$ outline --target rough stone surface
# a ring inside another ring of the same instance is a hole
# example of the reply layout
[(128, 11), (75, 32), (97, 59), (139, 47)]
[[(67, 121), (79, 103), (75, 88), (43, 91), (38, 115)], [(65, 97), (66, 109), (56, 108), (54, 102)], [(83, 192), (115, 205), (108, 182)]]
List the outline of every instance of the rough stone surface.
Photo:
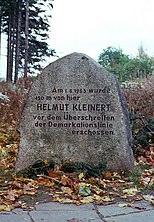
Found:
[(30, 212), (30, 215), (34, 222), (53, 222), (57, 221), (58, 222), (93, 222), (93, 221), (97, 222), (101, 222), (101, 220), (98, 215), (97, 215), (95, 211), (83, 211), (79, 210), (81, 211), (62, 211), (64, 212), (58, 211), (36, 211)]
[(47, 160), (56, 163), (61, 163), (65, 161), (82, 162), (96, 165), (100, 163), (107, 163), (107, 169), (113, 171), (132, 171), (133, 167), (133, 154), (130, 146), (132, 138), (126, 102), (119, 85), (115, 76), (109, 73), (96, 62), (92, 59), (84, 54), (77, 53), (73, 53), (48, 65), (34, 83), (28, 96), (22, 115), (19, 129), (20, 133), (20, 144), (16, 166), (17, 171), (25, 169), (38, 160)]
[(52, 202), (47, 202), (49, 203), (45, 203), (36, 205), (35, 206), (36, 211), (63, 211), (61, 210), (66, 211), (77, 211), (75, 210), (82, 211), (91, 211), (91, 210), (93, 211), (94, 210), (94, 206), (93, 204), (89, 204), (81, 205), (78, 206), (74, 204), (69, 204), (69, 208), (67, 204), (64, 204)]
[[(132, 207), (119, 207), (119, 203), (129, 204), (126, 202), (121, 202), (111, 205), (106, 206), (102, 205), (98, 206), (94, 204), (87, 204), (79, 206), (72, 204), (51, 203), (47, 203), (35, 205), (34, 209), (31, 211), (24, 211), (18, 208), (10, 212), (0, 212), (0, 222), (17, 222), (15, 221), (22, 222), (63, 222), (102, 222), (100, 221), (107, 222), (126, 222), (124, 221), (130, 222), (134, 221), (137, 222), (144, 221), (149, 222), (153, 221), (154, 209), (153, 205), (149, 202), (145, 201), (138, 201), (134, 203), (133, 202)], [(136, 205), (140, 209), (135, 208)]]
[(106, 222), (131, 222), (131, 221), (138, 222), (144, 221), (148, 222), (152, 222), (154, 218), (154, 212), (152, 211), (145, 211), (147, 212), (134, 213), (127, 215), (129, 214), (123, 215), (119, 215), (119, 216), (117, 215), (112, 217), (106, 218), (105, 219)]
[(22, 213), (17, 212), (17, 213), (8, 212), (2, 213), (4, 212), (0, 213), (0, 222), (32, 222), (31, 218), (28, 216), (27, 212), (23, 212), (22, 210)]

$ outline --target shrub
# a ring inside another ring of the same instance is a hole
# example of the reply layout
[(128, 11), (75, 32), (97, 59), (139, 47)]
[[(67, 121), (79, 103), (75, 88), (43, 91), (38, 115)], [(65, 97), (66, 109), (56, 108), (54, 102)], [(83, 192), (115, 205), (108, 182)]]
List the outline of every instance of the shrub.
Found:
[(129, 109), (129, 111), (138, 116), (144, 116), (146, 120), (147, 120), (153, 116), (154, 108), (153, 102), (154, 96), (154, 75), (152, 75), (152, 76), (146, 79), (145, 79), (144, 83), (139, 86), (131, 88), (125, 88), (124, 91), (128, 105)]
[[(3, 96), (3, 98), (0, 98), (0, 114), (1, 124), (17, 124), (21, 114), (24, 104), (26, 96), (31, 86), (33, 81), (32, 77), (28, 77), (28, 78), (25, 84), (25, 82), (23, 78), (20, 78), (17, 83), (18, 84), (14, 85), (11, 83), (1, 82), (0, 85), (0, 91)], [(4, 99), (5, 97), (9, 99), (5, 100)], [(25, 86), (26, 85), (26, 88)]]
[(125, 88), (124, 91), (128, 105), (130, 113), (130, 117), (132, 121), (132, 126), (133, 134), (136, 146), (138, 144), (139, 144), (143, 146), (147, 146), (148, 145), (154, 141), (154, 113), (154, 101), (153, 103), (154, 97), (154, 86), (153, 88), (154, 82), (154, 75), (152, 75), (152, 76), (144, 80), (141, 85), (136, 85), (138, 86), (134, 87)]

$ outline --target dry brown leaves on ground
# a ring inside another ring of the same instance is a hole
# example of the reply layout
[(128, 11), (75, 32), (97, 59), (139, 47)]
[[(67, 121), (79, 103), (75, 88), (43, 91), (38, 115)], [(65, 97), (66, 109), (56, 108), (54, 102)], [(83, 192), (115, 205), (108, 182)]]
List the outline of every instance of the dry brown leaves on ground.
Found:
[[(134, 200), (135, 201), (143, 199), (149, 201), (154, 205), (154, 197), (152, 189), (154, 188), (154, 171), (152, 167), (154, 163), (154, 145), (152, 144), (146, 149), (139, 147), (141, 155), (136, 157), (135, 164), (135, 170), (130, 176), (120, 175), (117, 173), (113, 173), (107, 172), (103, 173), (101, 178), (96, 177), (94, 178), (85, 178), (84, 172), (76, 173), (65, 173), (58, 168), (55, 171), (49, 170), (47, 175), (39, 175), (34, 179), (19, 177), (15, 174), (14, 169), (18, 147), (18, 135), (17, 135), (14, 127), (8, 127), (4, 125), (0, 127), (0, 211), (9, 211), (17, 207), (25, 209), (27, 208), (26, 203), (20, 200), (20, 197), (25, 196), (35, 199), (40, 188), (48, 188), (48, 195), (50, 196), (50, 200), (54, 202), (67, 203), (73, 203), (77, 205), (90, 203), (93, 202), (104, 205), (115, 203), (122, 199), (127, 201), (129, 206), (133, 207)], [(43, 161), (47, 164), (46, 160)]]

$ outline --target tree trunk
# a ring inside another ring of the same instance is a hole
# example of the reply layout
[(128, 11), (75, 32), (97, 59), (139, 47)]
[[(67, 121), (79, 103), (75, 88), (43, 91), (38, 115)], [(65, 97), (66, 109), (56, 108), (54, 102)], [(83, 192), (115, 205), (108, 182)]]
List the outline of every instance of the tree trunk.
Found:
[[(0, 65), (1, 63), (1, 31), (2, 21), (2, 17), (0, 13)], [(1, 10), (0, 12), (1, 14)], [(1, 69), (0, 71), (1, 72)], [(1, 76), (1, 73), (0, 74)]]
[(14, 56), (15, 40), (16, 36), (15, 37), (16, 32), (15, 34), (16, 28), (16, 6), (15, 4), (17, 3), (13, 3), (11, 9), (12, 11), (9, 12), (8, 25), (8, 37), (7, 54), (7, 74), (6, 81), (8, 82), (12, 82), (13, 80), (13, 66), (14, 68), (13, 64)]
[(19, 0), (18, 3), (18, 11), (17, 9), (18, 13), (17, 23), (16, 36), (16, 46), (15, 61), (15, 70), (14, 79), (14, 83), (16, 83), (18, 79), (19, 66), (20, 50), (20, 41), (21, 37), (20, 39), (21, 31), (21, 22), (22, 16), (21, 18), (22, 10), (22, 0)]
[(25, 63), (24, 72), (24, 76), (25, 80), (27, 78), (28, 66), (28, 40), (29, 30), (28, 32), (29, 26), (29, 0), (26, 0), (26, 13), (25, 28)]
[(11, 63), (11, 34), (12, 30), (11, 32), (12, 26), (12, 16), (10, 13), (8, 23), (8, 33), (7, 48), (7, 70), (6, 81), (8, 82), (12, 81), (12, 75), (10, 71)]
[(15, 48), (16, 34), (16, 9), (14, 6), (13, 17), (12, 27), (11, 38), (11, 65), (10, 70), (11, 76), (12, 82), (13, 80), (14, 65), (14, 54)]

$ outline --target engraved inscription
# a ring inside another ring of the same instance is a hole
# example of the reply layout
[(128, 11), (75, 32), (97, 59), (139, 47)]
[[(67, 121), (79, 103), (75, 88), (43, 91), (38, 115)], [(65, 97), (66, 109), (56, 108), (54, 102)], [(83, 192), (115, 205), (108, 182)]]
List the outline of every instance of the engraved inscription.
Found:
[(102, 136), (110, 136), (114, 135), (114, 124), (115, 118), (110, 112), (112, 107), (112, 103), (89, 103), (81, 102), (83, 95), (89, 96), (99, 94), (105, 95), (110, 93), (110, 87), (105, 87), (102, 89), (65, 89), (53, 87), (51, 91), (53, 95), (37, 95), (35, 98), (36, 102), (36, 108), (37, 112), (42, 111), (40, 112), (47, 111), (49, 115), (34, 115), (33, 118), (35, 121), (34, 125), (37, 129), (38, 127), (51, 129), (52, 128), (56, 128), (71, 129), (71, 135), (79, 135)]

